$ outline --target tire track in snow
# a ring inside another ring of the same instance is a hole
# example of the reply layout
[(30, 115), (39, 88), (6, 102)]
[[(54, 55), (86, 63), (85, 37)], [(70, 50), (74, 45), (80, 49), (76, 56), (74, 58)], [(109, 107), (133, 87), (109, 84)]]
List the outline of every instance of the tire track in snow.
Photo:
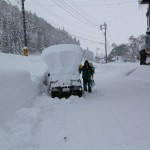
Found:
[[(84, 116), (89, 114), (84, 113), (85, 109), (85, 104), (86, 102), (84, 98), (73, 97), (73, 98), (66, 100), (60, 100), (56, 99), (54, 100), (50, 99), (53, 109), (50, 116), (47, 115), (48, 111), (43, 112), (42, 122), (40, 124), (38, 130), (41, 132), (37, 135), (40, 137), (39, 142), (41, 142), (39, 149), (40, 150), (60, 150), (64, 149), (67, 150), (74, 149), (75, 147), (79, 150), (87, 150), (94, 149), (92, 142), (91, 137), (88, 132), (89, 128), (88, 128), (84, 125), (90, 123), (85, 121), (87, 121), (86, 117)], [(47, 106), (46, 104), (45, 109)]]

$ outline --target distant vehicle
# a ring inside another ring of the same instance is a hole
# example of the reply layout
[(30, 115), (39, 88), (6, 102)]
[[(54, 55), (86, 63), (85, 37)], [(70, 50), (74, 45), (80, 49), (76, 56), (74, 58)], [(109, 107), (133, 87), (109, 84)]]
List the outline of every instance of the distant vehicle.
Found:
[(82, 58), (83, 54), (82, 50), (81, 50), (80, 46), (71, 44), (62, 44), (60, 45), (56, 45), (49, 47), (44, 50), (43, 49), (42, 55), (43, 59), (48, 66), (49, 71), (50, 75), (48, 83), (48, 90), (52, 97), (52, 98), (57, 97), (68, 97), (72, 95), (76, 95), (80, 97), (82, 96), (82, 86), (80, 78), (79, 70), (79, 66), (81, 63)]

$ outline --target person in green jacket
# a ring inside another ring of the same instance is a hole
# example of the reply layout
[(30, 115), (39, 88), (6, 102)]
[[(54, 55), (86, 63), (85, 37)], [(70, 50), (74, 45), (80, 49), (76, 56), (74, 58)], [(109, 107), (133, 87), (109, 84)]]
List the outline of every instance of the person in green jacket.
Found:
[[(88, 61), (87, 60), (84, 62), (84, 66), (81, 68), (80, 66), (79, 70), (80, 74), (82, 72), (83, 83), (84, 91), (92, 92), (91, 84), (91, 80), (94, 72), (93, 71), (92, 67), (90, 66)], [(87, 89), (88, 86), (88, 91)]]

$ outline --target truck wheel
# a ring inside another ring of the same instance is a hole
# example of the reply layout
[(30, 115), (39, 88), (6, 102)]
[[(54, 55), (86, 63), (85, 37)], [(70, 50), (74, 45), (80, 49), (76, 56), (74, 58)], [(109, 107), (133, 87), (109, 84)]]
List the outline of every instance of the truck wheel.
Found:
[(57, 97), (56, 96), (56, 93), (55, 92), (51, 92), (52, 99), (53, 98)]
[(77, 96), (82, 97), (82, 91), (78, 91), (77, 94)]

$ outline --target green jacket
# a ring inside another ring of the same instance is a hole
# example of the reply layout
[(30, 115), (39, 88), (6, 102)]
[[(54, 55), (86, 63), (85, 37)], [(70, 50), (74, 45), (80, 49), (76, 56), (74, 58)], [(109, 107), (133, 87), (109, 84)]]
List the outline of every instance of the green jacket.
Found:
[(84, 65), (83, 67), (79, 69), (80, 74), (82, 71), (82, 78), (85, 80), (91, 80), (93, 73), (94, 73), (92, 67), (90, 65), (87, 69)]

